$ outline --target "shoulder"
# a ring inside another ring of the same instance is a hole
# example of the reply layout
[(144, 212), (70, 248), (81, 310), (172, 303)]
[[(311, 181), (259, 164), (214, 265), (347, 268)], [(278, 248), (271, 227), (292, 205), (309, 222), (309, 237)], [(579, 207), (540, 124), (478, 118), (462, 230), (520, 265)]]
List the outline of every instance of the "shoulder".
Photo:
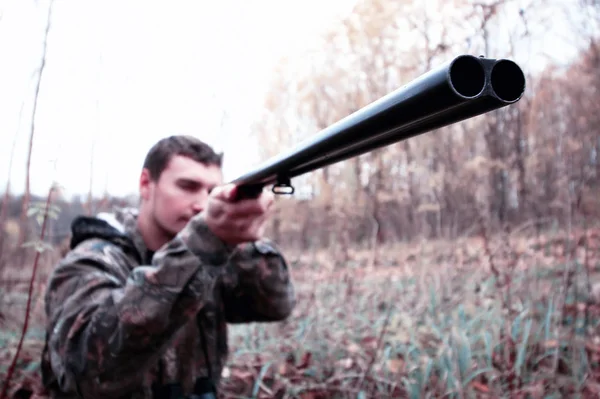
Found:
[(66, 262), (86, 259), (105, 260), (111, 260), (118, 256), (125, 256), (123, 249), (118, 245), (106, 239), (100, 238), (89, 238), (79, 243), (66, 254), (62, 260)]
[(55, 276), (62, 276), (75, 274), (79, 275), (88, 273), (114, 276), (120, 279), (125, 279), (135, 264), (132, 258), (126, 254), (120, 246), (108, 240), (100, 238), (91, 238), (81, 242), (69, 251), (66, 254), (59, 262), (55, 270)]
[(116, 245), (106, 240), (99, 238), (92, 238), (81, 242), (67, 253), (58, 263), (50, 275), (46, 287), (45, 297), (46, 305), (46, 311), (50, 314), (65, 308), (74, 309), (98, 297), (97, 291), (106, 288), (118, 288), (124, 286), (129, 275), (129, 264), (121, 249)]

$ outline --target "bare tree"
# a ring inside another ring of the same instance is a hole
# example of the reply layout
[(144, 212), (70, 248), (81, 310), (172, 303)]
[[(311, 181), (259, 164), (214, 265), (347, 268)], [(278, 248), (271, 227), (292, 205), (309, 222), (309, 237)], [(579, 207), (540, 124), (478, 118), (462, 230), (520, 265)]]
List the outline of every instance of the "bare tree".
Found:
[(37, 78), (35, 86), (32, 111), (27, 159), (26, 164), (26, 168), (25, 189), (22, 204), (20, 222), (21, 228), (19, 240), (19, 244), (23, 244), (29, 232), (27, 220), (27, 211), (29, 207), (30, 197), (30, 179), (31, 160), (34, 142), (35, 126), (39, 94), (44, 70), (45, 70), (48, 38), (51, 25), (52, 8), (54, 4), (54, 0), (49, 0), (46, 22), (44, 33), (42, 52), (38, 69)]
[[(595, 184), (600, 173), (600, 143), (595, 132), (600, 120), (596, 102), (586, 100), (597, 95), (597, 51), (591, 44), (578, 64), (567, 68), (549, 67), (543, 74), (527, 74), (527, 91), (520, 103), (332, 165), (302, 179), (309, 187), (309, 201), (291, 200), (281, 204), (281, 213), (296, 220), (296, 227), (278, 223), (278, 230), (285, 241), (291, 240), (339, 246), (341, 258), (355, 244), (370, 243), (376, 264), (378, 245), (421, 237), (453, 237), (472, 233), (481, 210), (496, 227), (519, 223), (528, 218), (565, 217), (557, 208), (566, 204), (559, 196), (569, 186), (571, 207), (580, 187)], [(298, 140), (335, 122), (429, 70), (460, 48), (480, 54), (489, 53), (492, 58), (517, 58), (517, 48), (529, 42), (533, 25), (546, 26), (545, 16), (535, 11), (544, 4), (538, 1), (529, 2), (527, 8), (519, 9), (507, 0), (475, 3), (475, 8), (462, 2), (443, 3), (444, 13), (429, 15), (421, 4), (383, 0), (364, 0), (357, 3), (353, 13), (324, 37), (321, 49), (305, 56), (305, 61), (283, 66), (278, 73), (286, 76), (273, 87), (266, 113), (271, 127), (280, 126)], [(511, 23), (507, 31), (503, 25), (508, 19)], [(442, 22), (445, 29), (435, 29)], [(577, 144), (580, 138), (586, 145)]]
[[(9, 204), (11, 196), (11, 180), (13, 163), (15, 150), (17, 139), (19, 133), (21, 120), (22, 116), (22, 112), (24, 107), (24, 103), (22, 101), (18, 116), (18, 122), (17, 129), (13, 137), (11, 148), (9, 163), (7, 173), (7, 180), (6, 184), (3, 198), (2, 203), (0, 209), (0, 229), (3, 229), (6, 221), (7, 220)], [(3, 266), (1, 262), (3, 258), (4, 250), (4, 240), (6, 235), (3, 232), (0, 236), (0, 267)]]

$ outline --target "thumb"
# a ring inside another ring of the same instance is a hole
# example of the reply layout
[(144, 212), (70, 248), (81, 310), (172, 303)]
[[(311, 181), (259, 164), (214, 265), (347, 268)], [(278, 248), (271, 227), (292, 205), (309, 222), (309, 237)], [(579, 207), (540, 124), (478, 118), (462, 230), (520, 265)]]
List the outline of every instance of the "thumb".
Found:
[(223, 192), (222, 192), (224, 199), (230, 201), (234, 199), (236, 195), (237, 191), (237, 186), (233, 184), (228, 184), (223, 188)]

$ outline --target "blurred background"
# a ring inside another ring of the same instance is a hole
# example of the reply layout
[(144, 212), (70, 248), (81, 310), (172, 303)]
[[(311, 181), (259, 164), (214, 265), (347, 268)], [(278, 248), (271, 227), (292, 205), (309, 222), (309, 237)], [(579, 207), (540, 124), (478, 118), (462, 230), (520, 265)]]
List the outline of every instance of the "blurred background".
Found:
[[(599, 351), (588, 349), (596, 340), (595, 283), (600, 164), (600, 3), (596, 0), (304, 0), (137, 2), (80, 2), (61, 0), (0, 0), (0, 34), (0, 326), (0, 378), (12, 374), (11, 392), (38, 392), (36, 351), (43, 333), (43, 290), (48, 274), (68, 243), (70, 222), (78, 214), (91, 214), (137, 203), (137, 181), (145, 153), (158, 139), (171, 134), (193, 134), (223, 152), (227, 181), (439, 65), (463, 53), (516, 60), (527, 76), (526, 95), (516, 104), (322, 169), (295, 179), (296, 195), (279, 198), (268, 232), (288, 253), (299, 283), (299, 299), (324, 298), (316, 308), (303, 305), (289, 324), (276, 331), (261, 326), (235, 327), (240, 336), (268, 334), (260, 343), (260, 353), (294, 353), (293, 371), (312, 369), (309, 378), (344, 391), (387, 397), (396, 395), (469, 390), (492, 394), (529, 386), (536, 392), (600, 394), (598, 387), (586, 384), (596, 371)], [(486, 323), (458, 338), (470, 351), (426, 356), (440, 373), (434, 382), (413, 370), (428, 370), (421, 356), (414, 367), (407, 367), (406, 342), (423, 350), (431, 344), (414, 337), (398, 336), (405, 325), (425, 324), (437, 348), (449, 346), (456, 324), (445, 318), (461, 304), (494, 315), (490, 307), (481, 307), (481, 297), (492, 297), (499, 315), (488, 344), (478, 340)], [(317, 326), (299, 348), (296, 339), (299, 326), (324, 324), (321, 312), (353, 305), (362, 319), (347, 320), (347, 343), (333, 345), (319, 366), (306, 363), (311, 342), (322, 350), (323, 332)], [(277, 385), (291, 369), (277, 369), (264, 392), (256, 381), (265, 359), (258, 366), (231, 374), (232, 391), (270, 396), (293, 383)], [(526, 323), (524, 310), (536, 308), (529, 328), (543, 327), (536, 343), (515, 328), (508, 350), (502, 330)], [(330, 379), (340, 370), (364, 375), (360, 387), (351, 379)], [(372, 289), (392, 277), (400, 279), (402, 288)], [(550, 377), (538, 377), (538, 370), (546, 366), (538, 356), (551, 358)], [(546, 384), (559, 374), (576, 378), (552, 387)], [(428, 289), (445, 293), (446, 312)], [(407, 382), (392, 385), (381, 381), (400, 374)], [(578, 359), (564, 360), (568, 371), (560, 370), (563, 349)], [(441, 373), (456, 355), (458, 371)], [(433, 326), (423, 309), (439, 309)], [(389, 307), (404, 297), (403, 311)], [(31, 347), (17, 345), (21, 337), (29, 337)], [(362, 274), (379, 280), (355, 281)], [(326, 281), (322, 292), (312, 281)], [(239, 353), (232, 364), (245, 365)], [(572, 339), (560, 345), (564, 333)], [(293, 347), (281, 351), (281, 341)]]

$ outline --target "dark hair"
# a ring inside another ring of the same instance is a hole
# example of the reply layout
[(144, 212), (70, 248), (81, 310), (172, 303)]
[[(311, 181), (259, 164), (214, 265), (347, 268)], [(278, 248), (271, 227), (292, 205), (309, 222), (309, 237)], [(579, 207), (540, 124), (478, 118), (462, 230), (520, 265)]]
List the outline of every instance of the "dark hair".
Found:
[(186, 135), (174, 135), (162, 139), (155, 144), (148, 152), (144, 161), (143, 168), (148, 169), (152, 180), (157, 181), (163, 171), (167, 166), (172, 157), (178, 155), (187, 157), (195, 161), (209, 166), (214, 165), (221, 167), (222, 165), (223, 154), (215, 152), (212, 147), (200, 140), (192, 136)]

